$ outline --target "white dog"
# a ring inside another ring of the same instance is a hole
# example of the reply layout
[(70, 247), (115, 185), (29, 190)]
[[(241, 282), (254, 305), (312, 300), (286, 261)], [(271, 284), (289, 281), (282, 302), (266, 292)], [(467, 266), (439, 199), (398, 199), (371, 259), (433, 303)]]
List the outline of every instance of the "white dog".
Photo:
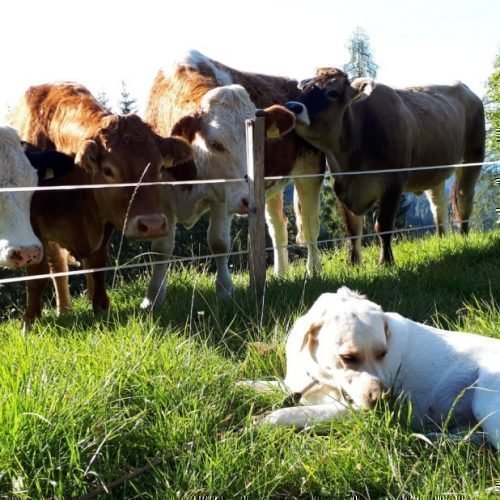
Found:
[[(305, 315), (299, 318), (288, 335), (286, 349), (287, 372), (284, 384), (292, 399), (299, 400), (303, 406), (289, 407), (273, 411), (262, 419), (259, 423), (306, 425), (334, 419), (346, 413), (350, 406), (357, 408), (372, 408), (387, 391), (394, 397), (405, 396), (411, 401), (414, 424), (437, 431), (446, 420), (451, 428), (480, 425), (493, 446), (500, 450), (500, 340), (477, 335), (442, 330), (411, 321), (396, 313), (387, 313), (378, 305), (343, 286), (335, 293), (323, 293)], [(252, 382), (252, 386), (258, 389), (269, 389), (270, 385), (284, 387), (280, 383)]]

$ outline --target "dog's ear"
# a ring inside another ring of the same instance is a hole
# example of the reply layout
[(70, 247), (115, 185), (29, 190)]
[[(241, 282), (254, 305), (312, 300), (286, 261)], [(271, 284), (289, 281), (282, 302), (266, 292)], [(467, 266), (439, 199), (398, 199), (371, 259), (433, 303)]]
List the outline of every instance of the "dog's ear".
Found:
[(386, 341), (388, 341), (391, 335), (391, 331), (390, 330), (387, 316), (385, 314), (383, 315), (384, 329), (385, 333)]
[(301, 351), (307, 347), (314, 361), (316, 361), (316, 351), (318, 344), (318, 335), (319, 331), (323, 325), (323, 322), (312, 322), (309, 327), (304, 334), (303, 343), (302, 341)]

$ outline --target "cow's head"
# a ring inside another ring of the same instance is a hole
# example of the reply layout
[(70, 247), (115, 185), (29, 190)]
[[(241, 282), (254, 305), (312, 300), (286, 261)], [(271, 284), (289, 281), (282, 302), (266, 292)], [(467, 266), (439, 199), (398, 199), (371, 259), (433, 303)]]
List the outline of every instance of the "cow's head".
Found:
[[(173, 126), (172, 135), (184, 137), (192, 146), (199, 179), (243, 179), (247, 172), (246, 151), (245, 120), (254, 118), (257, 110), (245, 89), (239, 85), (227, 85), (212, 89), (205, 94), (196, 113), (185, 116)], [(248, 184), (243, 181), (224, 184), (206, 184), (207, 196), (214, 202), (226, 203), (227, 213), (245, 214), (248, 210)], [(269, 140), (277, 138), (293, 129), (295, 122), (293, 114), (281, 106), (273, 106), (260, 112), (265, 118), (266, 133)]]
[[(135, 114), (123, 116), (111, 115), (103, 119), (99, 133), (84, 142), (75, 160), (81, 167), (85, 168), (93, 184), (145, 183), (162, 181), (162, 170), (190, 160), (193, 150), (185, 140), (178, 138), (163, 138), (158, 135)], [(160, 201), (161, 185), (138, 187), (119, 187), (94, 190), (94, 195), (103, 216), (114, 225), (123, 230), (126, 237), (145, 240), (165, 236), (168, 230), (166, 216), (162, 213)]]
[(323, 68), (318, 70), (314, 78), (303, 80), (299, 85), (301, 92), (294, 100), (286, 103), (286, 107), (295, 113), (297, 122), (296, 129), (297, 133), (320, 149), (325, 151), (325, 144), (331, 140), (332, 135), (335, 137), (343, 123), (343, 115), (347, 108), (354, 103), (359, 102), (369, 97), (375, 86), (375, 82), (367, 78), (359, 78), (350, 83), (347, 74), (336, 68)]
[[(0, 188), (36, 187), (39, 181), (61, 176), (69, 172), (74, 166), (72, 159), (64, 154), (53, 151), (24, 151), (20, 138), (16, 130), (7, 126), (0, 126)], [(0, 192), (0, 267), (15, 268), (39, 263), (43, 255), (42, 244), (33, 231), (30, 220), (30, 207), (33, 191), (22, 191), (18, 192)]]

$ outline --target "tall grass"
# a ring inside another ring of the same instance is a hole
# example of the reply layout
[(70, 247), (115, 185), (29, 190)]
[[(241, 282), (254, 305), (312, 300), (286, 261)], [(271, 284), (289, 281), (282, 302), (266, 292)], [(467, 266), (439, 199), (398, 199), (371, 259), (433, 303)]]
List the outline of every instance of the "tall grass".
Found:
[[(186, 267), (170, 270), (167, 303), (153, 318), (137, 310), (147, 283), (146, 277), (130, 282), (126, 276), (117, 276), (118, 285), (111, 293), (113, 308), (108, 318), (93, 319), (86, 297), (77, 297), (74, 312), (58, 319), (50, 309), (26, 336), (20, 332), (20, 311), (14, 310), (0, 328), (0, 496), (27, 498), (68, 498), (86, 494), (117, 479), (124, 479), (108, 493), (112, 498), (187, 498), (199, 495), (223, 495), (227, 497), (278, 498), (323, 496), (335, 499), (355, 494), (364, 498), (430, 497), (444, 495), (471, 497), (500, 481), (499, 452), (467, 442), (454, 443), (445, 437), (431, 446), (409, 427), (406, 416), (387, 405), (372, 412), (363, 412), (315, 429), (299, 432), (289, 428), (255, 428), (251, 419), (279, 405), (282, 396), (257, 394), (236, 386), (237, 380), (284, 376), (284, 340), (288, 329), (321, 293), (345, 285), (364, 293), (384, 307), (421, 322), (500, 338), (500, 231), (457, 237), (400, 240), (395, 246), (396, 266), (388, 269), (377, 266), (378, 248), (366, 248), (364, 265), (358, 268), (346, 267), (344, 250), (322, 255), (324, 271), (320, 277), (306, 278), (303, 263), (294, 265), (286, 279), (269, 276), (265, 296), (256, 300), (248, 286), (248, 275), (237, 273), (235, 300), (221, 304), (215, 298), (212, 274)], [(144, 473), (127, 480), (126, 473), (149, 464)]]

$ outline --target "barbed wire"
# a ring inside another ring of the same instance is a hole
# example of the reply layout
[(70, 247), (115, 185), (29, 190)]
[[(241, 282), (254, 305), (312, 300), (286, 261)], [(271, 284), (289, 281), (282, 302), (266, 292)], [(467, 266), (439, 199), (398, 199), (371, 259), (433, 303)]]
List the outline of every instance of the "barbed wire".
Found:
[[(248, 255), (248, 250), (214, 254), (207, 254), (200, 256), (171, 258), (159, 261), (143, 262), (139, 263), (109, 266), (99, 268), (83, 269), (65, 272), (51, 273), (39, 275), (24, 276), (0, 279), (0, 286), (6, 284), (43, 279), (54, 278), (58, 277), (83, 275), (98, 272), (114, 271), (114, 272), (145, 267), (151, 267), (159, 265), (201, 261), (222, 257), (228, 257)], [(312, 241), (305, 244), (291, 244), (266, 247), (266, 252), (270, 252), (279, 249), (285, 248), (289, 249), (296, 248), (303, 248), (309, 244), (313, 244), (322, 245), (328, 243), (338, 243), (353, 240), (358, 238), (365, 239), (390, 234), (398, 234), (435, 229), (435, 224), (429, 225), (395, 229), (388, 231), (368, 233), (357, 236), (350, 236), (338, 237), (325, 240)], [(135, 257), (162, 255), (154, 252), (146, 252)], [(454, 227), (454, 223), (450, 222), (439, 226)], [(473, 222), (470, 218), (461, 222)]]
[[(140, 182), (129, 183), (93, 184), (71, 185), (41, 186), (23, 187), (0, 187), (0, 193), (9, 192), (29, 192), (46, 191), (65, 190), (63, 191), (86, 189), (99, 189), (129, 187), (145, 187), (158, 185), (179, 186), (199, 185), (208, 184), (221, 184), (238, 183), (246, 181), (246, 177), (241, 178), (227, 179), (211, 179), (184, 181), (159, 181), (139, 183)], [(479, 166), (485, 166), (500, 165), (500, 159), (492, 161), (443, 165), (408, 167), (396, 169), (388, 169), (368, 170), (349, 172), (327, 172), (316, 174), (307, 174), (280, 176), (270, 176), (264, 177), (264, 181), (272, 181), (291, 180), (299, 178), (337, 177), (355, 175), (368, 175), (404, 172), (433, 170), (474, 167)]]

